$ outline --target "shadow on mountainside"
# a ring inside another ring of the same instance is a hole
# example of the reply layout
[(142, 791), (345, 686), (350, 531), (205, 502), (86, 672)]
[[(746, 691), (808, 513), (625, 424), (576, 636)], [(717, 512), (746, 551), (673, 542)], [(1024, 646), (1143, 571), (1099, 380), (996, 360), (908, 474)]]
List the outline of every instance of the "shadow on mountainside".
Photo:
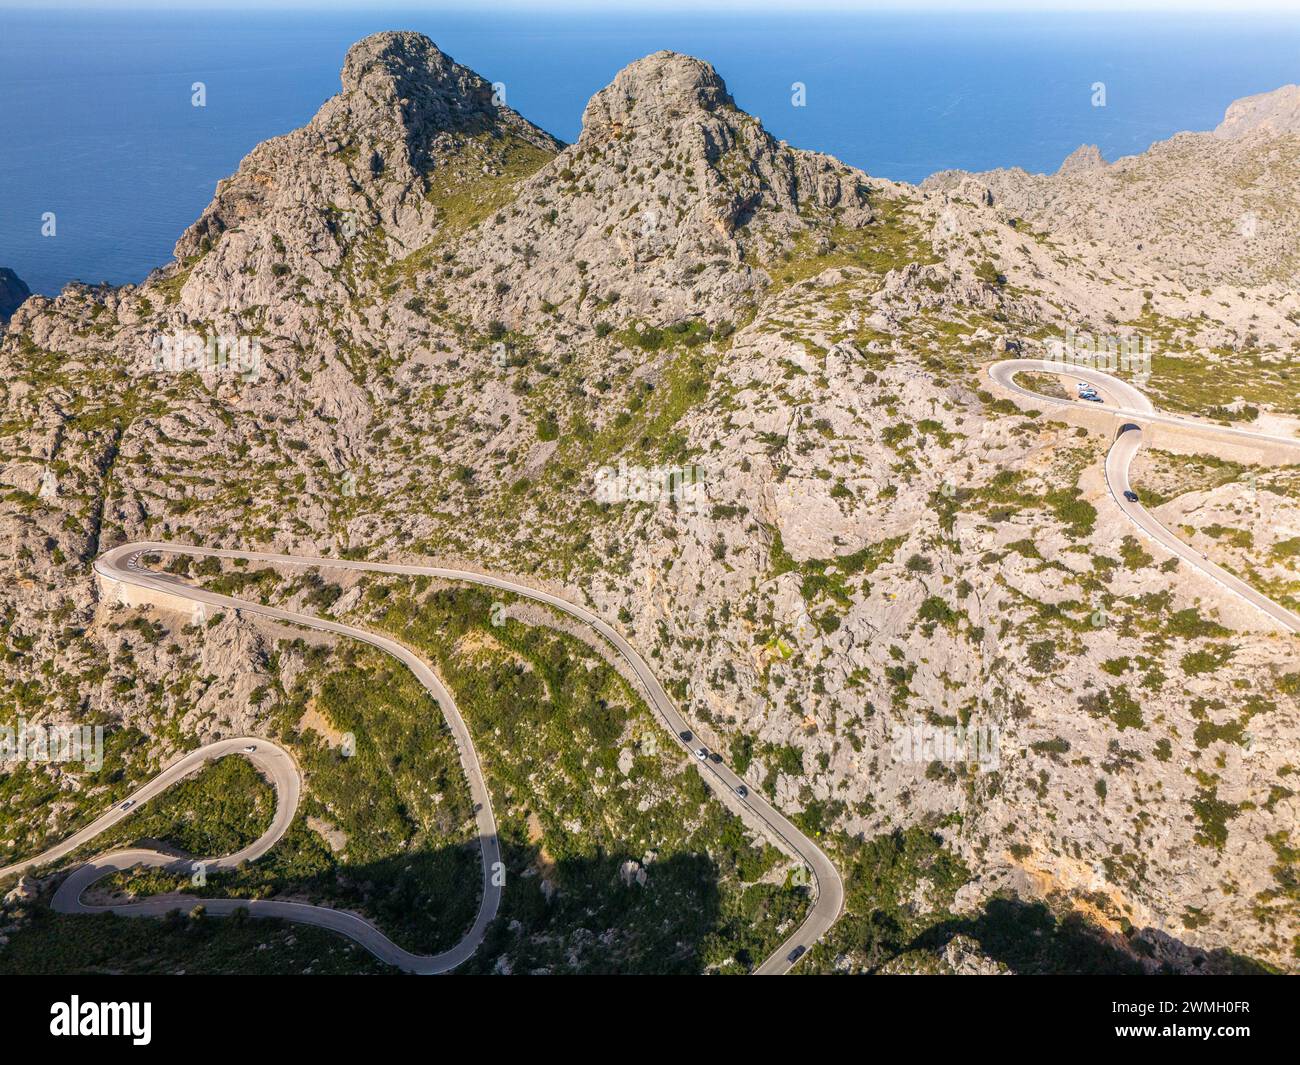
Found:
[(956, 936), (965, 936), (977, 942), (983, 953), (1018, 974), (1084, 974), (1141, 975), (1145, 973), (1199, 972), (1229, 974), (1266, 974), (1273, 971), (1267, 965), (1224, 949), (1206, 951), (1188, 945), (1155, 929), (1135, 929), (1120, 942), (1118, 937), (1105, 932), (1075, 912), (1059, 918), (1045, 903), (1012, 897), (993, 898), (979, 915), (950, 919), (932, 926), (903, 949), (939, 952)]
[(1151, 928), (1109, 931), (1078, 911), (1067, 912), (1051, 903), (1004, 891), (987, 900), (977, 912), (966, 912), (958, 903), (958, 892), (973, 879), (963, 860), (946, 846), (942, 836), (926, 826), (914, 825), (870, 838), (860, 836), (841, 840), (838, 856), (845, 883), (845, 908), (838, 921), (813, 949), (805, 967), (817, 972), (886, 974), (920, 972), (1139, 975), (1145, 973), (1268, 973), (1270, 966), (1223, 949), (1203, 950)]
[[(717, 865), (706, 854), (679, 854), (644, 865), (645, 882), (621, 874), (633, 857), (621, 853), (540, 861), (537, 848), (501, 843), (508, 873), (501, 907), (479, 951), (458, 971), (469, 973), (698, 973), (711, 965), (741, 973), (760, 963), (776, 947), (775, 927), (788, 917), (800, 920), (803, 911), (789, 898), (755, 884), (743, 895), (720, 890)], [(246, 911), (226, 919), (201, 912), (190, 899), (163, 918), (57, 914), (48, 905), (59, 876), (42, 881), (40, 894), (0, 913), (10, 941), (0, 948), (0, 973), (30, 974), (130, 972), (240, 973), (395, 973), (347, 938), (308, 926), (250, 916)], [(328, 892), (333, 903), (364, 913), (405, 949), (424, 949), (411, 939), (436, 939), (441, 950), (458, 941), (477, 913), (481, 872), (475, 847), (447, 847), (405, 862), (391, 859), (347, 868), (346, 884)], [(434, 899), (430, 886), (415, 874), (430, 867), (461, 870), (464, 880), (459, 900)], [(324, 902), (321, 882), (281, 880), (278, 897)], [(432, 904), (458, 924), (430, 931), (430, 922), (414, 920), (410, 908)], [(209, 897), (227, 897), (214, 877), (203, 892)]]
[[(498, 918), (489, 930), (483, 947), (461, 971), (486, 973), (495, 971), (606, 974), (694, 974), (710, 969), (743, 974), (762, 962), (781, 942), (776, 930), (788, 920), (801, 921), (805, 912), (802, 898), (775, 885), (755, 884), (741, 891), (724, 888), (717, 863), (705, 853), (679, 853), (644, 864), (635, 856), (598, 850), (594, 856), (535, 860), (536, 848), (502, 839), (503, 855), (509, 869), (525, 867), (527, 873), (508, 878)], [(645, 873), (645, 883), (639, 883), (637, 869)]]

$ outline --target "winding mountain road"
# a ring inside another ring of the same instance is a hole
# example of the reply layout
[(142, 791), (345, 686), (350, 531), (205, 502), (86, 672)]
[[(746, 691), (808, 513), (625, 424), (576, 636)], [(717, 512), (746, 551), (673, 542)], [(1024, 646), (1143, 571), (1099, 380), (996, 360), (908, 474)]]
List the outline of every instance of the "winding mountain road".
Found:
[[(262, 856), (281, 838), (291, 822), (299, 801), (301, 777), (291, 756), (277, 744), (255, 737), (238, 737), (218, 741), (190, 752), (163, 770), (124, 801), (117, 803), (89, 825), (35, 857), (0, 868), (0, 879), (24, 873), (37, 866), (51, 864), (65, 857), (129, 816), (149, 801), (209, 762), (239, 752), (256, 766), (272, 784), (277, 798), (276, 810), (271, 824), (263, 835), (247, 847), (228, 857), (203, 861), (208, 870), (228, 869)], [(158, 855), (168, 864), (176, 864), (175, 856)]]
[[(52, 906), (62, 913), (112, 912), (128, 916), (160, 916), (182, 905), (202, 903), (209, 914), (228, 915), (245, 908), (254, 916), (276, 917), (332, 930), (353, 939), (383, 961), (410, 973), (449, 973), (477, 952), (501, 900), (500, 851), (490, 795), (468, 730), (450, 694), (430, 667), (398, 641), (354, 626), (215, 593), (141, 566), (141, 555), (163, 553), (242, 560), (275, 565), (431, 577), (480, 585), (545, 604), (595, 630), (618, 652), (636, 676), (649, 703), (677, 743), (691, 752), (698, 741), (683, 741), (682, 733), (693, 733), (642, 656), (617, 630), (591, 611), (554, 594), (499, 577), (459, 569), (209, 548), (142, 540), (106, 551), (94, 564), (96, 575), (110, 587), (131, 586), (192, 603), (253, 614), (361, 640), (390, 654), (407, 665), (438, 703), (456, 742), (474, 803), (483, 871), (481, 902), (475, 923), (456, 946), (436, 956), (415, 955), (397, 946), (369, 921), (349, 912), (309, 904), (269, 900), (216, 899), (174, 895), (109, 906), (92, 906), (81, 900), (90, 885), (114, 872), (142, 865), (186, 873), (201, 864), (207, 872), (228, 869), (263, 856), (285, 834), (296, 812), (303, 781), (290, 753), (261, 737), (223, 739), (185, 755), (89, 825), (40, 855), (0, 869), (0, 879), (61, 860), (124, 819), (176, 782), (215, 759), (234, 754), (246, 757), (272, 782), (278, 803), (270, 826), (259, 838), (236, 854), (196, 862), (142, 849), (120, 850), (77, 866), (55, 893)], [(1136, 501), (1128, 499), (1130, 465), (1142, 443), (1143, 423), (1182, 425), (1236, 439), (1295, 448), (1300, 462), (1300, 440), (1159, 413), (1140, 390), (1102, 371), (1033, 359), (999, 361), (988, 369), (989, 380), (1012, 395), (1053, 406), (1070, 406), (1075, 400), (1040, 394), (1015, 382), (1017, 373), (1052, 373), (1091, 383), (1106, 399), (1100, 406), (1121, 423), (1105, 464), (1106, 483), (1117, 505), (1147, 536), (1290, 631), (1300, 633), (1300, 617), (1193, 550)], [(842, 910), (844, 893), (840, 875), (823, 851), (751, 787), (741, 799), (741, 779), (724, 764), (709, 761), (695, 763), (733, 803), (743, 803), (781, 848), (805, 862), (814, 888), (814, 902), (804, 922), (755, 972), (762, 974), (784, 974), (832, 926)]]
[[(696, 745), (680, 737), (690, 729), (641, 655), (624, 637), (590, 610), (548, 592), (502, 578), (469, 571), (400, 563), (385, 563), (210, 548), (150, 541), (124, 544), (101, 555), (93, 565), (98, 578), (110, 588), (128, 586), (211, 607), (241, 611), (357, 639), (377, 647), (402, 661), (435, 697), (455, 738), (473, 798), (483, 864), (483, 887), (479, 912), (473, 925), (456, 947), (436, 956), (415, 955), (400, 948), (371, 923), (354, 914), (321, 906), (270, 900), (208, 899), (175, 896), (100, 907), (81, 902), (85, 890), (108, 874), (140, 864), (183, 871), (196, 863), (147, 850), (116, 851), (79, 866), (57, 890), (52, 905), (62, 912), (112, 912), (127, 916), (160, 916), (183, 905), (202, 903), (209, 915), (228, 915), (244, 907), (254, 916), (276, 917), (330, 929), (352, 938), (382, 960), (408, 972), (428, 974), (451, 972), (476, 952), (497, 912), (501, 898), (500, 851), (490, 795), (468, 730), (448, 690), (425, 662), (396, 640), (335, 621), (214, 593), (141, 566), (140, 557), (148, 552), (213, 557), (288, 566), (424, 576), (477, 584), (535, 600), (569, 615), (598, 632), (618, 651), (637, 677), (650, 704), (677, 743), (689, 751)], [(262, 855), (283, 835), (294, 817), (301, 787), (300, 773), (287, 751), (261, 738), (246, 737), (219, 741), (187, 755), (81, 831), (42, 854), (0, 870), (0, 879), (63, 858), (211, 759), (237, 753), (249, 758), (271, 779), (277, 794), (276, 814), (267, 832), (237, 854), (204, 862), (207, 871), (229, 868)], [(782, 850), (799, 857), (809, 870), (814, 898), (803, 924), (754, 972), (765, 975), (785, 974), (834, 923), (843, 907), (843, 885), (838, 872), (823, 851), (751, 787), (743, 799), (736, 793), (743, 781), (725, 765), (710, 761), (696, 763), (733, 802), (743, 803)]]
[(1253, 588), (1185, 543), (1138, 501), (1129, 499), (1124, 494), (1132, 491), (1129, 478), (1131, 463), (1143, 443), (1142, 423), (1159, 423), (1195, 429), (1199, 433), (1219, 434), (1241, 444), (1243, 437), (1259, 443), (1296, 449), (1296, 461), (1300, 463), (1300, 439), (1260, 433), (1156, 411), (1148, 398), (1137, 388), (1105, 372), (1089, 368), (1069, 366), (1050, 360), (1018, 359), (998, 362), (987, 369), (991, 381), (1016, 396), (1031, 398), (1036, 403), (1061, 407), (1076, 405), (1076, 399), (1047, 396), (1016, 383), (1015, 376), (1020, 373), (1048, 373), (1091, 383), (1106, 399), (1097, 406), (1116, 417), (1120, 428), (1106, 458), (1105, 474), (1109, 492), (1119, 508), (1148, 537), (1201, 572), (1226, 591), (1242, 599), (1291, 632), (1300, 633), (1300, 616)]

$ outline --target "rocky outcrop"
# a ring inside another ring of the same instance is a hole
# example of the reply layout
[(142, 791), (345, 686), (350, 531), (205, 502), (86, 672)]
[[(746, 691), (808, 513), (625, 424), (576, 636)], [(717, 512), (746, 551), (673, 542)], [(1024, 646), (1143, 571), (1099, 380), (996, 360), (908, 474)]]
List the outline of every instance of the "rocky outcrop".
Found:
[(31, 295), (31, 291), (23, 281), (10, 268), (0, 267), (0, 324), (7, 322), (22, 303)]
[(1265, 93), (1239, 99), (1227, 108), (1224, 119), (1214, 131), (1214, 136), (1224, 139), (1237, 139), (1253, 134), (1269, 136), (1300, 133), (1300, 86), (1293, 84)]
[(769, 283), (769, 276), (750, 262), (789, 250), (800, 237), (840, 226), (858, 229), (872, 219), (867, 176), (824, 155), (796, 150), (772, 138), (757, 119), (737, 109), (719, 75), (705, 62), (665, 50), (629, 65), (587, 105), (580, 139), (523, 186), (511, 212), (485, 223), (464, 257), (476, 265), (473, 304), (478, 316), (516, 323), (545, 305), (567, 305), (588, 321), (599, 316), (602, 302), (614, 294), (622, 310), (668, 321), (699, 310), (711, 318), (731, 317)]
[(1076, 174), (1103, 168), (1106, 164), (1098, 147), (1094, 145), (1082, 145), (1064, 160), (1057, 172), (1058, 175)]
[(724, 83), (710, 63), (666, 50), (657, 52), (626, 67), (617, 74), (611, 84), (597, 93), (583, 110), (582, 137), (589, 143), (598, 143), (627, 134), (634, 137), (648, 133), (653, 136), (677, 125), (680, 120), (702, 112), (711, 113), (723, 109), (734, 112), (737, 108)]
[(523, 145), (549, 156), (560, 144), (498, 100), (490, 83), (442, 53), (422, 34), (390, 31), (366, 38), (349, 49), (342, 73), (342, 92), (327, 102), (305, 128), (260, 144), (241, 164), (237, 173), (219, 183), (214, 201), (176, 244), (177, 271), (189, 270), (181, 303), (192, 314), (281, 302), (295, 286), (307, 301), (355, 293), (378, 258), (408, 255), (432, 239), (444, 217), (427, 194), (444, 167), (461, 172), (491, 172), (511, 150)]
[[(1289, 86), (1238, 101), (1228, 107), (1224, 121), (1211, 133), (1180, 133), (1142, 153), (1106, 163), (1095, 145), (1077, 148), (1053, 175), (1029, 174), (1017, 167), (973, 175), (951, 170), (933, 175), (921, 184), (924, 189), (954, 193), (973, 178), (987, 186), (1003, 211), (1045, 231), (1092, 268), (1140, 280), (1156, 267), (1179, 278), (1188, 289), (1233, 285), (1291, 284), (1300, 274), (1300, 249), (1295, 242), (1291, 203), (1276, 191), (1295, 186), (1300, 145), (1300, 86)], [(1241, 336), (1251, 331), (1244, 318), (1231, 324)]]

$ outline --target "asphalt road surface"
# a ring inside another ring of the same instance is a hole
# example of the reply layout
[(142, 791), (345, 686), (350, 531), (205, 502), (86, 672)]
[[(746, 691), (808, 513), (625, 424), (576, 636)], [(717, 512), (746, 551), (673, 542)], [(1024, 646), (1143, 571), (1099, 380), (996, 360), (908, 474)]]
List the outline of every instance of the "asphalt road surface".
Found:
[[(650, 704), (677, 743), (693, 754), (701, 742), (682, 740), (681, 733), (695, 731), (680, 714), (643, 658), (622, 635), (591, 611), (554, 594), (501, 578), (469, 571), (399, 563), (385, 563), (218, 549), (157, 542), (135, 542), (111, 549), (94, 562), (95, 572), (103, 578), (221, 609), (238, 610), (362, 640), (400, 659), (435, 697), (455, 737), (475, 805), (484, 876), (481, 906), (473, 927), (453, 949), (436, 956), (417, 956), (401, 949), (367, 920), (349, 912), (304, 904), (264, 900), (204, 899), (172, 896), (105, 907), (84, 905), (80, 897), (91, 884), (114, 871), (142, 864), (177, 869), (195, 864), (145, 849), (110, 853), (78, 867), (59, 888), (52, 903), (62, 912), (112, 912), (129, 916), (159, 916), (184, 905), (202, 903), (209, 914), (228, 915), (244, 907), (254, 916), (276, 917), (327, 928), (353, 938), (381, 959), (407, 971), (432, 974), (451, 971), (475, 953), (498, 909), (501, 895), (500, 852), (490, 796), (470, 736), (449, 692), (423, 660), (393, 639), (338, 622), (213, 593), (143, 567), (139, 558), (150, 552), (226, 558), (281, 565), (434, 577), (477, 584), (541, 602), (573, 617), (597, 631), (618, 651), (637, 677)], [(302, 780), (292, 758), (278, 746), (256, 737), (220, 741), (194, 752), (161, 773), (132, 796), (129, 807), (119, 804), (63, 843), (27, 861), (0, 870), (0, 878), (64, 857), (212, 758), (237, 752), (249, 758), (273, 781), (277, 795), (277, 811), (269, 831), (238, 854), (205, 862), (207, 871), (230, 867), (262, 855), (284, 834), (295, 813)], [(718, 789), (731, 792), (730, 801), (744, 804), (780, 849), (798, 856), (806, 867), (814, 901), (802, 925), (755, 971), (759, 974), (787, 973), (837, 919), (843, 906), (843, 885), (837, 870), (823, 851), (751, 786), (743, 799), (737, 792), (744, 781), (723, 763), (696, 760), (697, 767)]]
[(1016, 359), (994, 363), (988, 370), (990, 379), (1009, 392), (1033, 399), (1039, 404), (1067, 406), (1077, 403), (1076, 399), (1047, 396), (1015, 383), (1014, 375), (1026, 372), (1051, 373), (1092, 384), (1101, 392), (1112, 398), (1113, 402), (1096, 405), (1118, 416), (1129, 416), (1142, 422), (1164, 424), (1206, 432), (1242, 443), (1257, 443), (1288, 446), (1296, 449), (1300, 457), (1300, 438), (1259, 433), (1248, 429), (1220, 425), (1202, 419), (1159, 412), (1139, 389), (1103, 371), (1081, 367), (1065, 366), (1059, 362), (1031, 359)]
[(1130, 464), (1143, 442), (1141, 422), (1154, 422), (1195, 427), (1199, 431), (1222, 435), (1240, 443), (1243, 436), (1270, 445), (1293, 446), (1300, 462), (1300, 439), (1255, 433), (1235, 427), (1220, 426), (1202, 420), (1159, 414), (1145, 395), (1133, 386), (1102, 371), (1079, 367), (1063, 367), (1061, 363), (1042, 360), (1018, 359), (999, 362), (989, 368), (989, 377), (1002, 388), (1045, 405), (1066, 406), (1079, 401), (1043, 395), (1015, 383), (1014, 376), (1023, 372), (1051, 373), (1091, 384), (1110, 401), (1097, 405), (1118, 418), (1118, 434), (1106, 458), (1105, 475), (1110, 494), (1120, 509), (1148, 537), (1214, 581), (1219, 587), (1251, 604), (1286, 629), (1300, 634), (1300, 616), (1251, 587), (1180, 539), (1139, 502), (1125, 498), (1124, 493), (1132, 490), (1129, 479)]
[[(60, 860), (126, 818), (176, 782), (197, 771), (208, 762), (237, 753), (249, 759), (273, 785), (277, 799), (277, 809), (267, 833), (242, 850), (228, 857), (206, 860), (208, 870), (236, 867), (240, 862), (253, 860), (264, 854), (281, 838), (291, 822), (298, 803), (302, 779), (291, 756), (276, 744), (256, 737), (238, 737), (215, 742), (187, 754), (166, 768), (126, 799), (116, 804), (89, 825), (46, 851), (30, 859), (0, 868), (0, 880)], [(175, 857), (158, 855), (169, 864), (176, 862)], [(251, 746), (256, 749), (250, 752), (244, 749)]]

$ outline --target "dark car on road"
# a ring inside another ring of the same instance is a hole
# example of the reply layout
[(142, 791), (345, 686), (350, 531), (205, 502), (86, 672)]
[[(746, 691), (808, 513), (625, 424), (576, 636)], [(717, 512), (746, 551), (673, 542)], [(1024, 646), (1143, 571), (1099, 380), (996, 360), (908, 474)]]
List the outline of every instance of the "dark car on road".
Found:
[(685, 742), (690, 742), (693, 738), (692, 734), (689, 730), (685, 730), (679, 733), (680, 739)]
[(749, 793), (747, 788), (744, 784), (737, 786), (736, 793), (740, 798), (746, 798)]
[(1124, 498), (1128, 501), (1133, 502), (1138, 502), (1139, 500), (1137, 493), (1131, 490), (1125, 490), (1123, 493)]
[(807, 949), (802, 945), (798, 945), (788, 953), (787, 960), (792, 963), (798, 960)]

